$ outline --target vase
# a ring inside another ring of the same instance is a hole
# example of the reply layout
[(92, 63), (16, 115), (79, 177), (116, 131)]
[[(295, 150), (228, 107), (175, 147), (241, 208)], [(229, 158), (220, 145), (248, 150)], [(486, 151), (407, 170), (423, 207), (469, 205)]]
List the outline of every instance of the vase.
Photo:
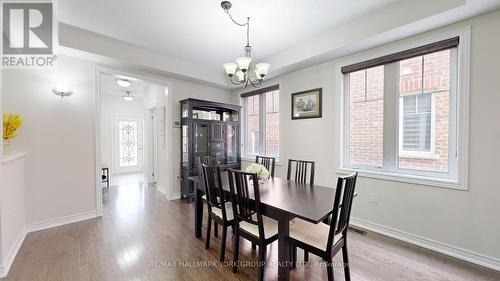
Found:
[(9, 155), (10, 151), (10, 140), (4, 140), (3, 147), (3, 155)]
[(261, 186), (265, 184), (268, 179), (268, 178), (259, 177), (258, 182), (259, 186)]

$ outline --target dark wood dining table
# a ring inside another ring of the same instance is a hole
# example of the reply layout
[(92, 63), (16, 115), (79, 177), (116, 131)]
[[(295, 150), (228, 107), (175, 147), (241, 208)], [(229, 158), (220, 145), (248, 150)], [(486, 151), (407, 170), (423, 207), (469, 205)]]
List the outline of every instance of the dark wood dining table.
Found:
[[(296, 217), (314, 223), (319, 223), (329, 216), (332, 211), (335, 194), (335, 188), (293, 182), (285, 179), (275, 177), (260, 183), (259, 189), (261, 202), (261, 212), (265, 215), (278, 221), (278, 281), (289, 280), (289, 243), (288, 239), (289, 231), (289, 221)], [(195, 200), (196, 209), (195, 214), (195, 235), (197, 238), (201, 237), (203, 210), (203, 206), (202, 197), (204, 193), (204, 185), (201, 177), (196, 176), (188, 178), (196, 184), (195, 193), (196, 193)], [(230, 191), (228, 183), (227, 172), (221, 172), (223, 190), (229, 194)]]

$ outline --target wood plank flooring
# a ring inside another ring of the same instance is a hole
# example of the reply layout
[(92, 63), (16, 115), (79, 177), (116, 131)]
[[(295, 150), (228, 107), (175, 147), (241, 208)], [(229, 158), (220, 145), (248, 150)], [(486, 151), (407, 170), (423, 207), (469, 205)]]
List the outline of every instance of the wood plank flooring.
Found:
[[(240, 268), (237, 274), (233, 274), (230, 267), (218, 264), (219, 238), (213, 238), (209, 251), (204, 249), (204, 240), (195, 238), (193, 232), (194, 222), (194, 204), (187, 204), (179, 200), (169, 201), (152, 187), (139, 184), (125, 184), (111, 187), (104, 195), (104, 214), (102, 218), (94, 219), (28, 234), (5, 281), (72, 280), (187, 280), (257, 280), (257, 268), (251, 266)], [(500, 272), (493, 271), (373, 233), (362, 236), (351, 231), (349, 243), (352, 280), (372, 281), (419, 280), (442, 280), (459, 281), (500, 280)], [(320, 260), (313, 256), (308, 264), (301, 265), (290, 273), (291, 280), (327, 280), (325, 269), (321, 267)], [(256, 251), (252, 251), (250, 243), (242, 239), (240, 250), (240, 260), (252, 262), (257, 260)], [(268, 262), (277, 261), (277, 243), (273, 243), (268, 251)], [(277, 267), (269, 266), (266, 270), (266, 280), (277, 280)], [(232, 249), (232, 240), (228, 237), (226, 261), (230, 261)], [(335, 269), (335, 280), (344, 280), (343, 271), (340, 266)], [(302, 251), (299, 250), (299, 260), (302, 260)], [(335, 261), (341, 264), (339, 256)]]

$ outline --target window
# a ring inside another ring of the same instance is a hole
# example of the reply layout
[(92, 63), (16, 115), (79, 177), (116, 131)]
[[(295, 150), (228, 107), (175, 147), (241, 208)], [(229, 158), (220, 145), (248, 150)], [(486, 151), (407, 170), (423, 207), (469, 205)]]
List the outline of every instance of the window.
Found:
[(279, 157), (279, 88), (278, 85), (261, 89), (251, 92), (242, 94), (242, 99), (244, 115), (243, 156), (252, 157), (256, 155), (264, 155), (268, 156)]
[(465, 175), (459, 175), (460, 165), (464, 165), (463, 154), (459, 154), (460, 140), (463, 133), (458, 130), (464, 127), (458, 123), (460, 110), (465, 110), (465, 106), (458, 101), (467, 99), (459, 97), (458, 87), (459, 81), (459, 36), (449, 39), (366, 61), (342, 67), (344, 95), (344, 131), (342, 168), (361, 170), (373, 175), (399, 177), (431, 182), (449, 183), (453, 186), (464, 186), (460, 181)]

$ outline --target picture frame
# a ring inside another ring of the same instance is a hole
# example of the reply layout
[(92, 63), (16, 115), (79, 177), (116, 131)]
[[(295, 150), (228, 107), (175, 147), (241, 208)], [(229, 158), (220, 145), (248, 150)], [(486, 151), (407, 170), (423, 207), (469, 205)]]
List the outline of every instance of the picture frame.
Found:
[(300, 119), (321, 118), (322, 116), (322, 88), (317, 88), (308, 90), (294, 93), (292, 93), (291, 98), (291, 119), (294, 120)]

